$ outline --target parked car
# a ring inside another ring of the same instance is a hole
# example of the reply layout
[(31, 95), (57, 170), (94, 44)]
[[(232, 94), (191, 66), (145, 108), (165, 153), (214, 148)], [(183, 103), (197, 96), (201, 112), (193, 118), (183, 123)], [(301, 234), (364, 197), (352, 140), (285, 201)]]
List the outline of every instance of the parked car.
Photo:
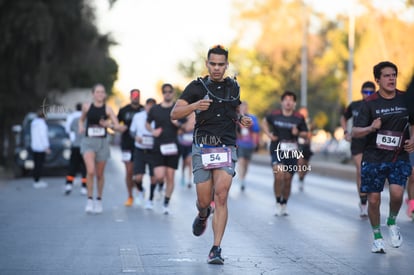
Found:
[[(65, 113), (48, 113), (46, 117), (46, 122), (48, 126), (48, 131), (51, 153), (46, 155), (44, 166), (44, 170), (53, 169), (64, 168), (68, 166), (71, 152), (70, 149), (70, 140), (68, 135), (65, 131), (65, 126), (64, 126), (67, 114)], [(30, 126), (32, 121), (37, 115), (34, 113), (28, 113), (25, 117), (21, 125), (14, 125), (12, 129), (15, 137), (14, 160), (14, 174), (16, 177), (28, 175), (34, 167), (33, 157), (30, 144), (31, 140)]]

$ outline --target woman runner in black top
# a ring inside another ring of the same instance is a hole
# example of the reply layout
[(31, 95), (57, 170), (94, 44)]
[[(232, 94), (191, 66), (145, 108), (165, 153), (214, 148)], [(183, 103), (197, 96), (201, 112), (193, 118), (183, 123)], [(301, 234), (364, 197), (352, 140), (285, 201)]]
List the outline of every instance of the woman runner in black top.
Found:
[[(109, 146), (109, 142), (107, 138), (107, 127), (117, 131), (124, 131), (126, 126), (120, 126), (112, 108), (105, 104), (106, 94), (105, 87), (101, 84), (97, 84), (92, 88), (93, 103), (85, 103), (82, 107), (82, 113), (79, 122), (79, 132), (86, 134), (82, 140), (81, 145), (81, 152), (84, 159), (87, 172), (87, 203), (85, 208), (85, 212), (90, 213), (100, 213), (103, 211), (102, 206), (102, 198), (104, 183), (104, 170), (106, 162), (110, 155)], [(93, 201), (93, 189), (95, 175), (97, 182), (97, 190), (96, 201)]]

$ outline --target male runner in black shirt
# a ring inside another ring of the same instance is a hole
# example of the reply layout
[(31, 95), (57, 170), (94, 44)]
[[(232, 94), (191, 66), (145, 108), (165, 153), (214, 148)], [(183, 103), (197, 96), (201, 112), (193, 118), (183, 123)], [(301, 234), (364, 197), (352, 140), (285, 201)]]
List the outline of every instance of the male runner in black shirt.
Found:
[[(129, 132), (129, 129), (134, 115), (138, 112), (142, 111), (143, 107), (140, 103), (140, 90), (136, 89), (132, 89), (130, 92), (130, 98), (131, 102), (125, 106), (120, 109), (117, 116), (119, 123), (123, 124), (128, 127), (126, 129), (122, 134), (121, 139), (122, 160), (125, 164), (126, 170), (126, 183), (128, 194), (128, 198), (124, 205), (130, 207), (133, 203), (133, 187), (134, 183), (133, 178), (133, 163), (134, 141)], [(142, 182), (136, 182), (139, 193), (143, 200), (143, 193)]]
[(363, 83), (361, 88), (361, 92), (363, 99), (351, 102), (342, 115), (340, 119), (341, 126), (344, 130), (345, 139), (348, 141), (351, 141), (351, 154), (355, 165), (356, 171), (356, 178), (357, 188), (359, 195), (360, 200), (359, 204), (360, 212), (360, 217), (364, 218), (368, 216), (367, 194), (360, 192), (361, 180), (361, 176), (360, 172), (361, 168), (362, 153), (364, 148), (365, 138), (352, 138), (351, 133), (347, 131), (347, 121), (353, 117), (353, 124), (358, 114), (359, 110), (362, 104), (363, 100), (374, 93), (375, 93), (375, 85), (372, 81), (367, 81)]
[(411, 173), (411, 167), (408, 152), (414, 151), (414, 127), (411, 127), (411, 139), (408, 130), (410, 124), (414, 125), (414, 118), (408, 116), (408, 109), (403, 94), (396, 89), (398, 68), (395, 64), (386, 61), (376, 64), (373, 69), (375, 80), (379, 86), (379, 90), (364, 101), (355, 122), (352, 132), (352, 137), (366, 137), (366, 143), (364, 148), (361, 169), (361, 193), (368, 193), (368, 214), (374, 236), (374, 241), (371, 251), (375, 253), (385, 253), (384, 243), (380, 228), (380, 209), (381, 195), (387, 178), (389, 185), (390, 201), (387, 225), (389, 229), (391, 245), (395, 247), (401, 246), (403, 240), (395, 220), (401, 207), (407, 178)]
[(304, 158), (303, 153), (298, 146), (298, 137), (307, 138), (308, 134), (307, 126), (304, 117), (300, 113), (295, 111), (296, 103), (296, 95), (290, 91), (285, 91), (281, 97), (281, 109), (273, 111), (263, 119), (262, 127), (265, 134), (270, 138), (271, 142), (270, 147), (271, 161), (274, 177), (274, 193), (276, 201), (276, 211), (275, 215), (280, 216), (284, 216), (288, 215), (286, 208), (287, 202), (289, 198), (291, 190), (291, 184), (294, 173), (301, 169), (308, 169), (307, 165), (298, 167), (297, 162), (299, 158)]
[[(172, 85), (168, 83), (162, 84), (163, 101), (159, 104), (153, 106), (148, 113), (146, 126), (147, 130), (151, 132), (154, 137), (154, 144), (152, 158), (153, 163), (155, 180), (158, 182), (162, 182), (166, 179), (166, 188), (163, 209), (164, 214), (169, 214), (169, 202), (174, 189), (174, 183), (175, 171), (178, 167), (179, 157), (177, 134), (180, 124), (177, 120), (171, 120), (170, 115), (172, 109), (174, 105), (174, 90)], [(153, 129), (150, 124), (154, 121), (155, 123), (155, 128)]]
[(191, 112), (196, 112), (196, 120), (192, 151), (192, 160), (194, 180), (196, 185), (197, 199), (196, 205), (199, 212), (193, 223), (193, 234), (198, 237), (205, 231), (207, 220), (211, 212), (210, 204), (214, 195), (215, 207), (213, 221), (214, 242), (207, 259), (209, 264), (223, 264), (224, 260), (221, 256), (221, 250), (220, 246), (224, 233), (228, 217), (227, 198), (234, 174), (235, 163), (237, 159), (236, 150), (236, 124), (240, 123), (249, 128), (252, 122), (250, 117), (237, 114), (240, 103), (240, 90), (236, 81), (228, 77), (223, 77), (228, 66), (228, 50), (219, 44), (209, 49), (207, 55), (206, 66), (210, 76), (192, 81), (185, 89), (181, 97), (177, 102), (171, 114), (172, 119), (178, 119), (188, 116)]

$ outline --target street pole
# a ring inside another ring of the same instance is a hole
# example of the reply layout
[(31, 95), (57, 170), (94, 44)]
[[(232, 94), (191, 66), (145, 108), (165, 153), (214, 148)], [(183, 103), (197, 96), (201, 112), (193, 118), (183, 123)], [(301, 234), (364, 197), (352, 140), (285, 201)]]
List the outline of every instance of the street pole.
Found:
[(302, 0), (302, 6), (303, 28), (302, 32), (303, 36), (302, 38), (301, 59), (301, 106), (303, 107), (307, 107), (307, 53), (307, 48), (308, 26), (308, 19), (306, 5), (304, 1)]
[(348, 104), (352, 102), (353, 96), (352, 98), (353, 78), (354, 55), (355, 33), (355, 15), (354, 15), (352, 7), (349, 11), (349, 19), (348, 40), (349, 57), (348, 64)]

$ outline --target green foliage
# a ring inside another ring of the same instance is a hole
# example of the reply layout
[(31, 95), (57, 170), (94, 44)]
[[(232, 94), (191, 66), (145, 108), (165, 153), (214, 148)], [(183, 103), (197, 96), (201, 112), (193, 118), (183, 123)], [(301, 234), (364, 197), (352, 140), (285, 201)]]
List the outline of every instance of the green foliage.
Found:
[[(2, 61), (0, 67), (0, 114), (5, 115), (9, 112), (23, 113), (38, 107), (40, 102), (46, 97), (51, 90), (62, 90), (74, 87), (90, 87), (97, 82), (104, 83), (110, 92), (118, 70), (116, 62), (108, 56), (109, 48), (113, 43), (108, 35), (99, 34), (94, 21), (94, 13), (87, 1), (79, 0), (57, 0), (53, 1), (41, 0), (31, 1), (17, 0), (0, 2), (0, 55)], [(21, 101), (29, 96), (31, 100)]]
[(4, 123), (0, 123), (0, 145), (10, 129), (10, 125), (21, 121), (26, 112), (38, 109), (46, 98), (52, 98), (51, 91), (58, 90), (64, 92), (67, 88), (80, 87), (92, 87), (96, 82), (103, 83), (106, 87), (110, 94), (113, 84), (117, 78), (118, 66), (115, 60), (109, 57), (109, 47), (114, 43), (109, 35), (103, 35), (99, 33), (95, 25), (94, 11), (86, 0), (0, 0), (0, 119)]

